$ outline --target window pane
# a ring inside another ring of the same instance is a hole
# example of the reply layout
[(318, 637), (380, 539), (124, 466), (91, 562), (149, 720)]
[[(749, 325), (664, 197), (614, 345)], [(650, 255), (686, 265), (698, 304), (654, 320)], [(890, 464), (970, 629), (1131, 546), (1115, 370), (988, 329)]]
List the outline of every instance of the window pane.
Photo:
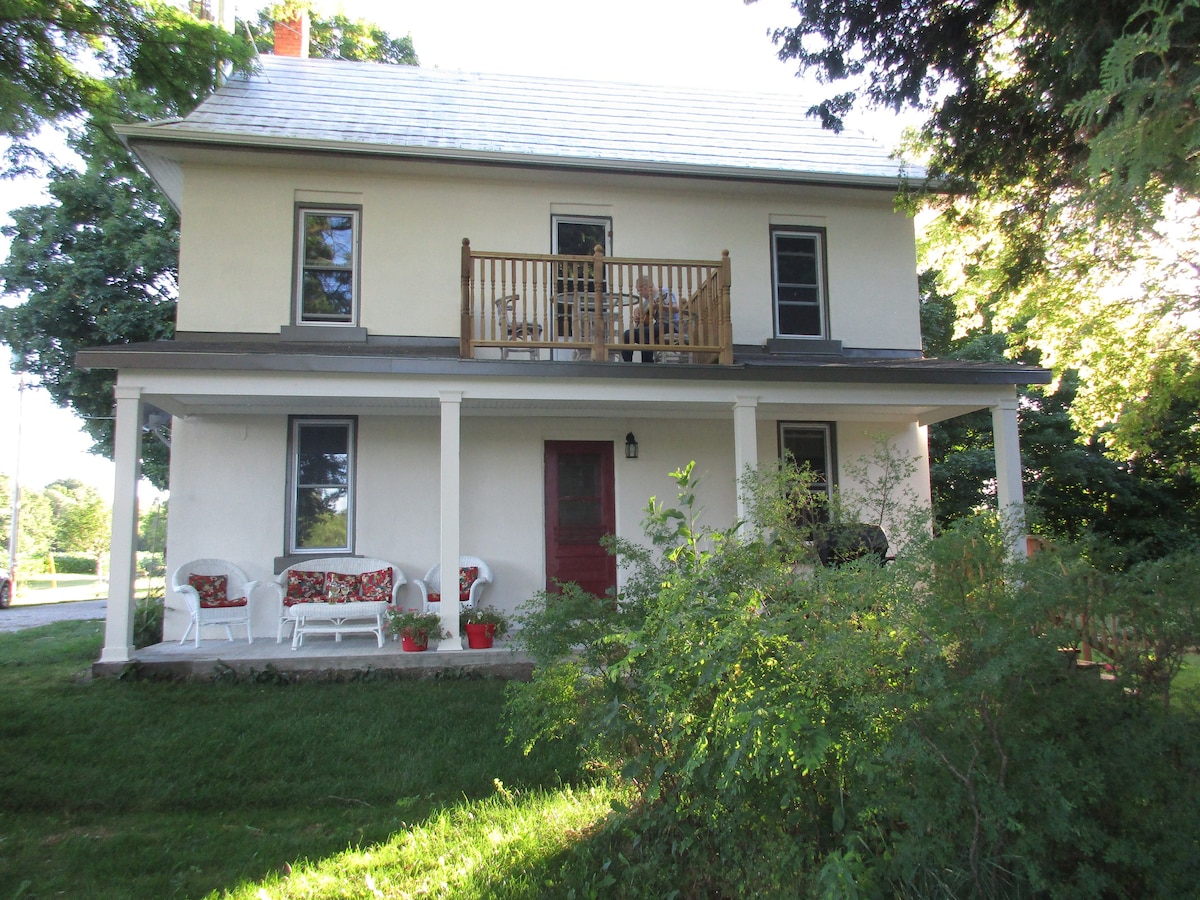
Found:
[(811, 526), (819, 522), (828, 521), (828, 501), (831, 497), (830, 448), (830, 430), (824, 426), (781, 426), (781, 446), (783, 455), (802, 469), (807, 468), (814, 477), (808, 486), (817, 501), (815, 505), (805, 506), (796, 524), (800, 526)]
[(822, 337), (825, 333), (823, 283), (821, 255), (822, 242), (820, 233), (802, 234), (773, 231), (774, 277), (777, 333), (786, 336)]
[(592, 255), (597, 245), (603, 248), (607, 247), (605, 223), (566, 222), (560, 221), (556, 223), (557, 253), (567, 255)]
[(303, 318), (316, 318), (339, 321), (350, 321), (353, 308), (353, 277), (350, 271), (317, 271), (305, 269), (303, 281)]
[(305, 263), (345, 267), (351, 267), (353, 263), (353, 242), (354, 222), (353, 217), (345, 214), (327, 214), (305, 213)]
[(332, 323), (354, 323), (356, 314), (357, 244), (358, 215), (346, 210), (301, 210), (300, 225), (302, 229), (297, 291), (299, 308), (297, 315), (300, 322)]
[(348, 493), (345, 489), (325, 488), (302, 488), (297, 491), (296, 502), (296, 550), (348, 548)]
[(353, 421), (332, 419), (323, 421), (296, 421), (293, 430), (291, 485), (292, 545), (290, 549), (294, 552), (318, 550), (350, 550), (352, 539), (352, 471)]
[(299, 486), (347, 486), (349, 479), (349, 428), (342, 424), (318, 425), (305, 424), (298, 427), (297, 452), (297, 475)]
[(817, 306), (803, 306), (792, 304), (780, 305), (779, 314), (779, 329), (781, 334), (786, 335), (813, 336), (820, 335), (820, 313)]

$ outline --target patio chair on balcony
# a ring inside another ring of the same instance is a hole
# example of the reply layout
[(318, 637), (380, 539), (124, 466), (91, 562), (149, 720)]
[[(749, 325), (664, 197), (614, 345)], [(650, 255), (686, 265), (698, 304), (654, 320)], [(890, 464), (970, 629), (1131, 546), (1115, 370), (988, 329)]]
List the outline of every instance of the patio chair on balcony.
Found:
[(196, 559), (177, 568), (172, 577), (172, 589), (184, 599), (191, 619), (180, 641), (181, 645), (194, 630), (194, 644), (198, 649), (201, 627), (213, 625), (224, 626), (229, 641), (234, 640), (231, 625), (245, 625), (248, 644), (253, 642), (250, 625), (249, 591), (252, 586), (244, 572), (234, 564), (221, 559)]
[[(500, 335), (507, 341), (537, 341), (541, 339), (543, 328), (539, 323), (518, 319), (520, 294), (511, 294), (498, 298), (495, 302), (495, 312)], [(501, 351), (501, 359), (507, 359), (510, 353), (528, 353), (530, 359), (536, 359), (539, 351), (538, 347), (530, 345), (525, 347), (502, 346)]]
[[(478, 607), (479, 599), (485, 585), (492, 583), (493, 579), (491, 570), (483, 560), (473, 556), (459, 556), (459, 591), (460, 611)], [(424, 612), (440, 612), (442, 589), (440, 574), (440, 564), (435, 564), (426, 574), (423, 580), (414, 581), (422, 596), (422, 608)]]

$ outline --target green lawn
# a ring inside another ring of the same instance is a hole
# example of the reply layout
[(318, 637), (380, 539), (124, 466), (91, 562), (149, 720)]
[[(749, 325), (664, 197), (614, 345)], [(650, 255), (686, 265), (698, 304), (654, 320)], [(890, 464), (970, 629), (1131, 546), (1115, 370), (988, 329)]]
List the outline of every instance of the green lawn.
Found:
[[(245, 900), (436, 897), (446, 898), (538, 898), (621, 896), (607, 865), (623, 848), (611, 834), (595, 835), (620, 792), (606, 782), (587, 779), (569, 754), (541, 752), (529, 759), (505, 744), (500, 717), (504, 683), (488, 680), (359, 681), (348, 683), (165, 683), (90, 679), (89, 670), (101, 647), (101, 622), (68, 622), (0, 637), (0, 898), (100, 898), (229, 897)], [(1175, 686), (1180, 701), (1200, 699), (1200, 656), (1193, 656)]]
[[(563, 867), (572, 868), (572, 847), (605, 818), (613, 789), (586, 782), (569, 754), (526, 756), (504, 743), (500, 715), (504, 684), (493, 680), (362, 681), (350, 683), (156, 683), (90, 679), (89, 667), (100, 651), (101, 622), (69, 622), (0, 637), (0, 898), (62, 896), (95, 898), (232, 896), (241, 898), (442, 897), (564, 897)], [(576, 884), (585, 885), (591, 876), (574, 863)]]

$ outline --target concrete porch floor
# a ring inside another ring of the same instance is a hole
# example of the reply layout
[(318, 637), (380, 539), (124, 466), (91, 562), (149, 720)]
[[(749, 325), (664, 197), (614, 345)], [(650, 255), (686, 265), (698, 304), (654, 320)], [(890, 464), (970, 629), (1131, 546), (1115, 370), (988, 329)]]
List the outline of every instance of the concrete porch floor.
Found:
[(530, 659), (499, 642), (491, 649), (481, 650), (403, 652), (398, 641), (387, 640), (381, 649), (372, 635), (346, 635), (338, 642), (331, 636), (305, 636), (302, 648), (292, 650), (289, 638), (279, 644), (272, 638), (256, 638), (252, 644), (244, 640), (202, 639), (197, 649), (190, 640), (181, 646), (178, 642), (162, 643), (135, 650), (135, 663), (94, 663), (93, 674), (99, 676), (119, 675), (132, 665), (145, 677), (208, 679), (230, 670), (242, 677), (269, 669), (306, 676), (345, 675), (370, 671), (386, 672), (401, 677), (428, 677), (445, 674), (457, 674), (516, 679), (528, 679), (533, 667)]

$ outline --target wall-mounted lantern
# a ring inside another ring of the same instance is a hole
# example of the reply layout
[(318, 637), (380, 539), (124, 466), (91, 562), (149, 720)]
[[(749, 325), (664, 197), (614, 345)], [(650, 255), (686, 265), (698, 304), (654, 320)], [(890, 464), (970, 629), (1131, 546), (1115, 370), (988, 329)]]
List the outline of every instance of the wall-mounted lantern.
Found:
[(628, 459), (637, 459), (639, 455), (639, 446), (634, 434), (631, 432), (627, 434), (625, 441), (625, 457)]

